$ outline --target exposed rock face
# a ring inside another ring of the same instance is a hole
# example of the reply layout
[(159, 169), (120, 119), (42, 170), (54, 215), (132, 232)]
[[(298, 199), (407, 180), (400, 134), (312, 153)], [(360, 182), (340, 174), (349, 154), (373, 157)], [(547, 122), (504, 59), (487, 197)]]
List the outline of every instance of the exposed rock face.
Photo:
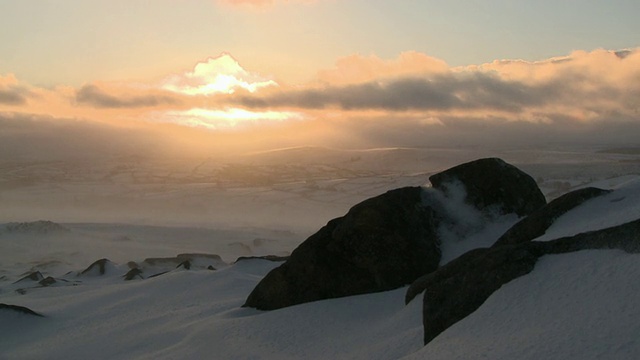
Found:
[(418, 187), (408, 187), (390, 191), (384, 194), (367, 200), (355, 206), (343, 217), (332, 220), (298, 247), (284, 264), (273, 270), (260, 282), (249, 296), (244, 306), (253, 307), (264, 310), (269, 310), (317, 300), (393, 289), (410, 283), (418, 277), (437, 268), (440, 258), (433, 210), (422, 205), (422, 189)]
[[(332, 220), (298, 247), (284, 264), (273, 270), (260, 282), (249, 296), (244, 306), (267, 310), (323, 299), (389, 290), (408, 284), (419, 277), (437, 269), (441, 255), (440, 250), (439, 225), (456, 228), (460, 215), (450, 213), (450, 207), (441, 202), (456, 199), (478, 209), (486, 216), (515, 213), (521, 216), (527, 215), (546, 204), (545, 198), (532, 178), (515, 167), (495, 158), (488, 158), (460, 165), (430, 177), (434, 189), (428, 192), (416, 187), (397, 189), (367, 200), (355, 206), (343, 217)], [(450, 232), (455, 236), (464, 236), (463, 232)]]
[(423, 307), (424, 340), (425, 344), (429, 342), (447, 328), (470, 314), (482, 305), (490, 295), (506, 283), (532, 271), (540, 254), (532, 247), (520, 246), (504, 246), (496, 249), (476, 249), (451, 262), (439, 270), (420, 279), (426, 288)]
[(108, 259), (104, 258), (99, 260), (98, 260), (93, 263), (79, 274), (84, 275), (103, 275), (106, 273), (107, 267), (113, 267), (113, 265)]
[(530, 241), (544, 234), (557, 218), (586, 201), (592, 198), (609, 193), (612, 191), (589, 187), (568, 193), (552, 201), (545, 206), (535, 211), (530, 215), (520, 221), (511, 228), (497, 240), (493, 247), (508, 244), (515, 244)]
[(49, 276), (38, 282), (42, 287), (46, 287), (51, 285), (57, 283), (57, 280), (54, 278), (50, 276)]
[(485, 158), (462, 164), (432, 176), (429, 179), (433, 187), (446, 193), (455, 190), (456, 184), (463, 184), (466, 191), (466, 201), (482, 211), (496, 210), (504, 214), (515, 213), (520, 216), (525, 216), (547, 204), (545, 198), (532, 177), (515, 167), (497, 158)]
[(185, 253), (183, 254), (179, 254), (175, 257), (153, 258), (146, 258), (143, 262), (149, 265), (179, 265), (186, 261), (192, 262), (197, 259), (207, 259), (212, 261), (223, 262), (220, 256), (216, 254)]
[(439, 269), (416, 280), (409, 288), (405, 299), (407, 303), (424, 290), (423, 309), (424, 340), (426, 344), (449, 327), (467, 316), (480, 307), (489, 296), (504, 284), (533, 270), (538, 259), (543, 255), (565, 253), (588, 249), (619, 249), (632, 253), (640, 253), (640, 219), (621, 225), (546, 242), (526, 242), (515, 244), (510, 244), (489, 248), (476, 249), (465, 254)]
[(39, 271), (35, 271), (14, 282), (13, 284), (16, 284), (24, 282), (38, 282), (44, 279), (44, 277)]
[(129, 281), (134, 279), (137, 277), (141, 279), (145, 279), (144, 278), (142, 275), (142, 270), (141, 270), (137, 268), (132, 268), (134, 269), (129, 270), (123, 277), (125, 281)]

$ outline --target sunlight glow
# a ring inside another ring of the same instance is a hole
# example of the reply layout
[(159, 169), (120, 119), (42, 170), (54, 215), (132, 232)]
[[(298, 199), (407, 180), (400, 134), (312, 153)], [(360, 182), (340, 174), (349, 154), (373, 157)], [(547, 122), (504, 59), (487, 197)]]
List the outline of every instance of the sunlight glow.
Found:
[(304, 118), (301, 113), (268, 111), (264, 112), (254, 112), (243, 109), (236, 108), (232, 108), (224, 110), (211, 110), (198, 108), (195, 108), (184, 111), (171, 111), (158, 114), (152, 118), (156, 121), (173, 123), (193, 127), (204, 128), (214, 130), (220, 130), (238, 128), (243, 126), (258, 125), (267, 123), (280, 122), (288, 120), (301, 120)]
[(217, 57), (208, 59), (204, 62), (197, 63), (192, 72), (173, 75), (165, 79), (160, 88), (174, 92), (193, 96), (198, 95), (231, 94), (238, 89), (243, 89), (252, 93), (263, 87), (276, 86), (278, 85), (275, 81), (258, 76), (247, 71), (229, 54), (223, 54)]

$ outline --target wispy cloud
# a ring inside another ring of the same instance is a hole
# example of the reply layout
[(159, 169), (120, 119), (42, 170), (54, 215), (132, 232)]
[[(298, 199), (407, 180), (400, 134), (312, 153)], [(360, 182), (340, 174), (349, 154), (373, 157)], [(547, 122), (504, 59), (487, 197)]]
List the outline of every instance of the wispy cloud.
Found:
[(239, 103), (245, 106), (254, 108), (289, 107), (316, 109), (335, 107), (345, 110), (365, 110), (369, 109), (395, 111), (418, 110), (462, 110), (491, 109), (515, 112), (525, 106), (539, 105), (555, 98), (558, 91), (550, 84), (530, 85), (517, 81), (508, 81), (491, 74), (473, 73), (471, 74), (452, 74), (432, 76), (428, 78), (410, 77), (385, 81), (376, 81), (344, 86), (330, 86), (321, 88), (285, 91), (267, 96), (247, 96), (239, 97)]

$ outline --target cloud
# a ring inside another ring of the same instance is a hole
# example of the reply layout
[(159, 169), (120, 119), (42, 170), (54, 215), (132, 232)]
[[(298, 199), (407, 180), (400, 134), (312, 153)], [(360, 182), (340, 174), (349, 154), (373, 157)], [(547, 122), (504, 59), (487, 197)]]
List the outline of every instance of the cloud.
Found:
[(161, 87), (166, 90), (187, 95), (200, 95), (231, 94), (239, 90), (254, 92), (262, 88), (273, 86), (278, 86), (276, 82), (270, 79), (265, 78), (247, 71), (230, 55), (225, 53), (217, 57), (213, 57), (209, 58), (205, 61), (197, 63), (192, 71), (188, 71), (184, 73), (170, 76), (163, 80)]
[(492, 109), (504, 111), (516, 112), (523, 107), (538, 105), (555, 98), (557, 92), (554, 87), (546, 84), (533, 86), (518, 81), (505, 81), (494, 75), (488, 74), (477, 73), (473, 74), (456, 74), (438, 75), (426, 78), (420, 77), (410, 77), (385, 81), (378, 81), (342, 86), (331, 86), (322, 88), (286, 91), (266, 96), (244, 96), (239, 98), (239, 103), (245, 106), (254, 108), (279, 107), (293, 107), (313, 109), (320, 109), (330, 107), (337, 107), (344, 110), (365, 110), (369, 109), (395, 111), (418, 110), (455, 110)]
[(20, 85), (18, 81), (13, 74), (10, 74), (6, 76), (0, 76), (0, 104), (5, 105), (21, 105), (26, 104), (29, 91), (25, 87)]
[[(502, 60), (472, 66), (450, 67), (440, 60), (415, 52), (404, 53), (391, 60), (355, 55), (339, 60), (332, 69), (318, 72), (318, 78), (307, 84), (279, 85), (261, 74), (244, 69), (231, 55), (225, 54), (197, 63), (192, 69), (169, 76), (156, 83), (140, 84), (94, 82), (77, 89), (66, 87), (44, 89), (26, 85), (11, 76), (0, 77), (0, 91), (21, 95), (23, 100), (19, 108), (15, 106), (16, 100), (0, 101), (0, 112), (24, 111), (40, 117), (49, 114), (58, 119), (90, 119), (114, 126), (132, 123), (145, 123), (140, 133), (158, 134), (155, 126), (194, 131), (183, 138), (186, 143), (197, 134), (208, 133), (197, 148), (205, 149), (215, 143), (219, 148), (240, 150), (287, 146), (312, 145), (347, 147), (390, 146), (447, 146), (454, 144), (463, 146), (537, 144), (569, 142), (595, 144), (611, 142), (635, 143), (640, 133), (640, 48), (616, 51), (596, 50), (591, 52), (577, 51), (566, 56), (533, 62), (518, 60)], [(149, 137), (141, 136), (135, 143), (149, 143)], [(168, 131), (157, 136), (172, 138)], [(4, 132), (8, 125), (2, 124)]]
[[(445, 69), (445, 64), (417, 54), (402, 55), (397, 59), (385, 62), (375, 57), (367, 58), (356, 56), (345, 61), (346, 65), (339, 65), (328, 73), (320, 72), (322, 79), (340, 79), (339, 73), (344, 74), (345, 81), (332, 80), (308, 87), (283, 88), (254, 94), (242, 94), (229, 98), (232, 103), (255, 109), (295, 108), (312, 110), (331, 109), (346, 111), (345, 116), (354, 111), (386, 111), (391, 116), (396, 112), (416, 111), (430, 117), (465, 116), (477, 118), (509, 117), (511, 121), (550, 121), (554, 114), (564, 114), (578, 121), (588, 121), (605, 117), (637, 118), (640, 94), (640, 49), (621, 51), (598, 50), (591, 52), (575, 52), (568, 56), (536, 62), (515, 60), (501, 61), (480, 65)], [(411, 70), (402, 64), (416, 64)], [(364, 70), (360, 70), (356, 64), (361, 64)], [(358, 79), (366, 80), (358, 83)]]
[(92, 84), (84, 86), (77, 91), (75, 99), (78, 103), (90, 105), (97, 108), (110, 108), (114, 109), (127, 108), (156, 107), (162, 105), (176, 105), (180, 103), (176, 98), (161, 94), (122, 94), (114, 95), (95, 85)]

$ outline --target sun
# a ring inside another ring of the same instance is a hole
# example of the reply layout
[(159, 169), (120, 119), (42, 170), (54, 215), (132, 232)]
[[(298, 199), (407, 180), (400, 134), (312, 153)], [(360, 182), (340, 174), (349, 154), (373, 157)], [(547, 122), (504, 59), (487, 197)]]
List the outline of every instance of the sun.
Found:
[(216, 57), (209, 58), (205, 61), (197, 63), (191, 71), (169, 77), (164, 80), (161, 86), (162, 89), (184, 94), (189, 95), (202, 95), (229, 94), (233, 93), (238, 89), (243, 89), (252, 93), (262, 88), (279, 85), (274, 81), (246, 71), (231, 55), (226, 53)]
[[(161, 89), (188, 96), (202, 96), (209, 97), (224, 94), (232, 94), (239, 90), (254, 93), (264, 88), (279, 86), (277, 82), (246, 70), (229, 54), (225, 53), (217, 57), (212, 57), (195, 65), (192, 70), (181, 74), (175, 74), (164, 79), (161, 84)], [(154, 119), (165, 122), (169, 122), (187, 126), (215, 130), (237, 128), (246, 125), (263, 124), (303, 118), (301, 114), (288, 111), (252, 111), (240, 108), (226, 107), (221, 109), (193, 108), (181, 111), (167, 111), (160, 114), (154, 114)]]

